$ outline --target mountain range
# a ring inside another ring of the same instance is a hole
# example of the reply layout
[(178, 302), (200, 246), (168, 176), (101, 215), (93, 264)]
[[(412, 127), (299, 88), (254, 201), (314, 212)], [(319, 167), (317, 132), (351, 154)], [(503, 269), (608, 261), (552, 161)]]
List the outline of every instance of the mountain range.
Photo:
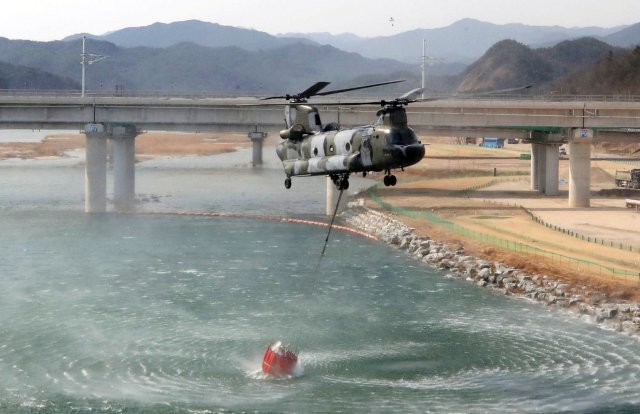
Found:
[[(556, 26), (532, 26), (520, 24), (511, 24), (499, 25), (471, 19), (463, 19), (445, 27), (432, 29), (418, 29), (391, 36), (368, 38), (363, 38), (352, 35), (339, 35), (335, 36), (325, 33), (294, 34), (290, 33), (284, 36), (306, 37), (319, 43), (329, 44), (347, 51), (356, 51), (364, 56), (374, 58), (383, 56), (406, 62), (418, 62), (420, 58), (423, 38), (427, 41), (427, 55), (448, 62), (460, 62), (469, 64), (478, 58), (496, 42), (506, 39), (511, 39), (533, 47), (549, 46), (563, 41), (584, 37), (594, 37), (606, 40), (608, 36), (619, 33), (619, 43), (629, 42), (628, 36), (621, 32), (628, 28), (623, 26), (606, 29), (597, 27), (567, 28)], [(635, 38), (635, 43), (640, 42), (640, 33)], [(405, 45), (414, 45), (413, 49)]]
[[(427, 40), (427, 55), (432, 56), (430, 73), (437, 75), (458, 73), (488, 50), (494, 44), (505, 39), (511, 39), (535, 48), (551, 46), (562, 41), (586, 37), (594, 37), (614, 46), (627, 47), (640, 43), (640, 23), (634, 25), (609, 28), (592, 27), (576, 28), (567, 28), (556, 26), (532, 26), (521, 24), (509, 24), (501, 25), (470, 19), (463, 19), (445, 27), (430, 29), (419, 29), (388, 36), (365, 38), (350, 34), (333, 35), (326, 33), (291, 33), (275, 36), (259, 31), (226, 26), (194, 20), (170, 23), (156, 23), (148, 26), (127, 28), (99, 36), (86, 35), (90, 38), (108, 41), (123, 47), (133, 47), (140, 46), (162, 48), (185, 42), (190, 42), (213, 48), (233, 46), (250, 51), (265, 50), (303, 42), (318, 45), (329, 45), (344, 51), (356, 53), (371, 59), (388, 58), (415, 65), (421, 62), (423, 38)], [(72, 35), (63, 40), (75, 40), (82, 35)]]
[(25, 66), (9, 64), (10, 63), (0, 62), (0, 89), (6, 89), (11, 90), (32, 88), (30, 89), (56, 89), (63, 90), (80, 88), (79, 82), (69, 78), (55, 75), (49, 72)]
[[(388, 59), (368, 59), (354, 53), (345, 52), (333, 47), (298, 43), (265, 50), (249, 51), (236, 47), (211, 48), (191, 43), (180, 43), (164, 48), (138, 47), (121, 47), (106, 41), (93, 40), (88, 43), (88, 52), (109, 57), (87, 68), (86, 84), (88, 90), (101, 91), (112, 91), (116, 85), (126, 90), (151, 91), (162, 90), (187, 93), (270, 94), (294, 93), (307, 87), (319, 80), (331, 80), (335, 86), (346, 85), (352, 78), (372, 76), (387, 80), (391, 76), (400, 76), (413, 69), (410, 65)], [(48, 72), (58, 76), (80, 78), (79, 52), (81, 48), (81, 40), (38, 42), (0, 38), (0, 60), (16, 65), (20, 65)]]
[(101, 35), (94, 35), (86, 33), (77, 34), (66, 37), (64, 41), (76, 40), (84, 36), (91, 39), (107, 41), (126, 48), (137, 47), (166, 48), (181, 43), (188, 42), (212, 48), (237, 47), (249, 51), (256, 51), (281, 47), (299, 43), (314, 44), (317, 43), (302, 37), (277, 37), (260, 31), (240, 28), (195, 20), (190, 20), (170, 23), (156, 23), (141, 27), (131, 27)]
[[(68, 78), (79, 79), (79, 58), (82, 36), (87, 36), (87, 52), (109, 56), (87, 69), (87, 89), (107, 92), (118, 86), (127, 90), (160, 90), (179, 92), (212, 92), (234, 94), (271, 94), (294, 93), (319, 80), (332, 81), (335, 88), (360, 83), (371, 83), (398, 78), (408, 79), (407, 83), (387, 87), (387, 91), (400, 91), (419, 86), (422, 38), (427, 38), (431, 65), (428, 69), (432, 89), (444, 91), (500, 88), (530, 82), (551, 87), (557, 78), (565, 79), (580, 70), (595, 65), (606, 58), (616, 60), (623, 54), (616, 46), (627, 47), (640, 43), (640, 24), (606, 29), (597, 27), (573, 28), (491, 24), (470, 19), (465, 19), (443, 28), (416, 30), (385, 37), (361, 38), (354, 35), (294, 34), (275, 36), (262, 32), (194, 20), (129, 28), (102, 35), (78, 34), (53, 42), (35, 42), (0, 38), (0, 60), (11, 65), (0, 71), (0, 88), (10, 72), (28, 73), (24, 67), (40, 71), (31, 75), (39, 78), (45, 71), (51, 74), (50, 80), (60, 88), (69, 88)], [(13, 76), (13, 84), (36, 85), (19, 77)]]

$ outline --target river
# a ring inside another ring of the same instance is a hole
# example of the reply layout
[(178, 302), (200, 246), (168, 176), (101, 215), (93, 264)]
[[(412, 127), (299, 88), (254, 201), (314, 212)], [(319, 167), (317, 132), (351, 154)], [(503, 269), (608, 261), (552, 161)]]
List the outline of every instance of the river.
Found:
[[(637, 340), (599, 327), (571, 315), (485, 289), (427, 267), (385, 244), (343, 231), (334, 231), (323, 259), (319, 260), (326, 228), (268, 220), (187, 215), (83, 214), (83, 169), (76, 159), (57, 161), (0, 161), (0, 290), (0, 412), (208, 413), (213, 412), (450, 412), (463, 413), (506, 412), (640, 412), (640, 345)], [(136, 165), (136, 184), (144, 212), (226, 212), (324, 219), (324, 178), (294, 178), (292, 190), (284, 190), (283, 174), (269, 156), (263, 169), (245, 168), (250, 153), (243, 151), (232, 155), (147, 161)], [(260, 356), (270, 339), (281, 339), (299, 349), (303, 374), (289, 379), (268, 379), (260, 373)], [(368, 182), (353, 180), (352, 187), (366, 186)]]

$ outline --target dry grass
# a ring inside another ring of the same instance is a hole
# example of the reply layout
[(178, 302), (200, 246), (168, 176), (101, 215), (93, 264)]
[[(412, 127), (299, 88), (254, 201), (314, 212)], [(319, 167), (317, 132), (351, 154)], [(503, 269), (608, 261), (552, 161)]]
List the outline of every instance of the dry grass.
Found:
[(136, 137), (136, 152), (138, 155), (167, 156), (180, 156), (195, 155), (199, 156), (212, 155), (236, 151), (241, 148), (248, 148), (251, 144), (250, 140), (243, 134), (211, 134), (207, 133), (195, 134), (153, 133), (146, 133)]
[(415, 229), (416, 234), (423, 237), (429, 237), (456, 247), (463, 246), (466, 254), (488, 260), (501, 262), (529, 273), (547, 275), (581, 290), (584, 286), (588, 290), (606, 293), (610, 297), (640, 302), (640, 287), (637, 280), (626, 279), (600, 275), (592, 272), (577, 271), (561, 267), (547, 258), (536, 255), (521, 253), (517, 253), (473, 240), (464, 238), (456, 234), (447, 231), (427, 221), (402, 216), (398, 218)]
[[(535, 246), (556, 254), (537, 255), (514, 252), (458, 235), (425, 220), (400, 217), (402, 221), (415, 228), (417, 234), (445, 242), (453, 246), (464, 246), (467, 253), (478, 257), (502, 262), (531, 273), (545, 274), (569, 284), (580, 290), (585, 286), (588, 290), (603, 292), (612, 297), (640, 302), (640, 283), (636, 277), (614, 276), (597, 266), (580, 266), (579, 271), (575, 262), (558, 262), (560, 255), (581, 258), (607, 266), (637, 270), (637, 256), (630, 257), (633, 253), (591, 243), (548, 229), (526, 217), (520, 217), (523, 213), (512, 203), (525, 203), (530, 209), (538, 208), (552, 222), (549, 216), (558, 217), (554, 223), (580, 233), (587, 222), (591, 232), (603, 220), (617, 223), (619, 212), (605, 205), (590, 212), (575, 211), (574, 220), (561, 219), (570, 210), (566, 204), (530, 191), (522, 175), (529, 175), (530, 161), (504, 158), (489, 158), (485, 156), (486, 150), (468, 146), (457, 149), (446, 143), (430, 145), (427, 149), (427, 156), (435, 153), (437, 158), (427, 158), (420, 164), (407, 170), (409, 177), (400, 177), (398, 186), (385, 188), (376, 191), (383, 200), (395, 206), (420, 211), (432, 211), (467, 228), (497, 237)], [(468, 193), (455, 191), (486, 183), (492, 179), (486, 172), (492, 171), (497, 166), (498, 174), (509, 171), (517, 181), (512, 184), (494, 185), (485, 190)], [(594, 188), (612, 186), (611, 174), (601, 174), (592, 167), (592, 184)], [(488, 205), (484, 200), (508, 202), (511, 207)], [(482, 220), (472, 219), (477, 212), (490, 217)], [(472, 158), (475, 149), (479, 158)], [(599, 231), (597, 237), (601, 238), (604, 232)], [(376, 204), (370, 202), (370, 207), (377, 208)], [(526, 151), (517, 144), (517, 150)], [(504, 154), (502, 150), (490, 150)], [(626, 219), (630, 223), (635, 216)], [(507, 221), (505, 214), (511, 217)]]
[(56, 135), (47, 137), (42, 142), (32, 143), (16, 142), (0, 143), (0, 159), (13, 158), (20, 158), (25, 159), (30, 158), (53, 157), (60, 157), (64, 156), (66, 152), (80, 148), (84, 148), (84, 135)]
[[(245, 134), (207, 134), (161, 133), (143, 133), (136, 138), (136, 154), (142, 157), (151, 158), (158, 156), (213, 155), (235, 151), (241, 148), (247, 148), (252, 144)], [(85, 147), (85, 138), (83, 134), (74, 134), (72, 135), (54, 135), (46, 137), (43, 141), (36, 143), (13, 142), (5, 143), (0, 143), (0, 159), (19, 158), (64, 157), (67, 152)]]

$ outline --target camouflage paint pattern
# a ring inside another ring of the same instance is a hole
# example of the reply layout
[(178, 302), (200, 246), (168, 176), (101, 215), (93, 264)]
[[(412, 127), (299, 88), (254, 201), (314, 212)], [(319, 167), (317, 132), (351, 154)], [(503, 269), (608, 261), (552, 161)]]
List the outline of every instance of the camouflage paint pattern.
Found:
[(369, 171), (382, 171), (409, 166), (419, 162), (424, 156), (424, 146), (417, 139), (414, 132), (407, 126), (405, 109), (381, 117), (378, 124), (343, 130), (331, 129), (323, 131), (317, 108), (305, 105), (298, 105), (286, 110), (287, 124), (289, 128), (280, 134), (285, 140), (276, 147), (276, 152), (283, 164), (287, 177), (295, 176), (355, 173)]

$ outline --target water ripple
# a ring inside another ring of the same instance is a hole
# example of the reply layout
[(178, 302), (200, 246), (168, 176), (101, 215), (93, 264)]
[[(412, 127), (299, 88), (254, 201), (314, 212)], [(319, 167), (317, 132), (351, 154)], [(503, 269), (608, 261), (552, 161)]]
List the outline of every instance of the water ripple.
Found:
[[(209, 411), (326, 412), (413, 412), (427, 409), (437, 412), (542, 412), (546, 411), (627, 409), (640, 405), (640, 350), (637, 341), (546, 309), (482, 290), (423, 267), (381, 245), (349, 235), (340, 235), (339, 252), (329, 253), (316, 271), (318, 241), (327, 236), (323, 231), (289, 224), (187, 217), (95, 217), (55, 215), (24, 235), (23, 217), (0, 220), (0, 248), (14, 261), (3, 265), (3, 295), (0, 306), (0, 406), (38, 412), (91, 409), (109, 412), (203, 412)], [(304, 374), (276, 381), (260, 374), (262, 348), (274, 337), (298, 345)], [(64, 245), (57, 236), (64, 233)]]

